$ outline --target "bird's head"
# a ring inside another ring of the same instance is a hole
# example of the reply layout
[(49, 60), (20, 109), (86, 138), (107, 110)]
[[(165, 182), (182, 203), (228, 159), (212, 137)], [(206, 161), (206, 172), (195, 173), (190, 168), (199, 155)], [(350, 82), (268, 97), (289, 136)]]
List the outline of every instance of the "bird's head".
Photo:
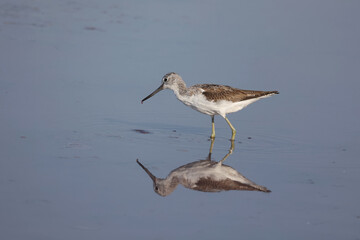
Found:
[(160, 87), (159, 87), (154, 91), (142, 100), (141, 103), (150, 98), (162, 90), (166, 89), (170, 89), (175, 90), (173, 89), (177, 88), (179, 82), (183, 82), (182, 78), (177, 73), (171, 72), (166, 74), (165, 74), (162, 79)]

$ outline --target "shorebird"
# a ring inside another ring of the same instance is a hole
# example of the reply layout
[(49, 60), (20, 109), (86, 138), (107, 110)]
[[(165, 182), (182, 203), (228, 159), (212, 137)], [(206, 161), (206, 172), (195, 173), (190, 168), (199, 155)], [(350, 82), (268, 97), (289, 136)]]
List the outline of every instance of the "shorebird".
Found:
[(186, 85), (182, 78), (176, 73), (172, 72), (167, 74), (162, 78), (162, 82), (159, 88), (158, 88), (140, 102), (142, 103), (163, 89), (169, 89), (173, 90), (177, 98), (186, 105), (200, 112), (211, 116), (212, 124), (212, 129), (211, 138), (215, 138), (215, 133), (214, 116), (219, 115), (223, 117), (231, 128), (232, 132), (231, 140), (235, 139), (236, 130), (226, 116), (226, 114), (236, 112), (244, 108), (248, 105), (262, 98), (265, 98), (280, 92), (276, 91), (259, 91), (238, 89), (229, 86), (212, 84), (198, 84), (187, 88)]
[(228, 154), (226, 154), (222, 160), (218, 162), (211, 160), (211, 154), (213, 143), (211, 145), (209, 154), (206, 160), (203, 160), (192, 162), (177, 168), (170, 172), (168, 176), (164, 179), (155, 177), (147, 168), (140, 163), (138, 159), (135, 161), (140, 165), (153, 181), (153, 188), (155, 192), (161, 196), (166, 196), (172, 193), (179, 184), (180, 184), (187, 188), (199, 191), (208, 192), (216, 192), (232, 190), (246, 190), (251, 191), (272, 192), (265, 187), (258, 185), (245, 177), (233, 168), (223, 163), (228, 156), (232, 153), (234, 146), (232, 140), (232, 144)]

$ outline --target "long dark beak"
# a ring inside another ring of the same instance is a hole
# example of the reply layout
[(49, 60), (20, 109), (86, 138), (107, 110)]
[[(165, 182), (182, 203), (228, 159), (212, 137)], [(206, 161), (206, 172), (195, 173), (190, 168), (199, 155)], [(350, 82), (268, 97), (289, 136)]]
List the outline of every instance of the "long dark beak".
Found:
[(149, 95), (142, 100), (141, 103), (142, 103), (146, 100), (153, 96), (160, 91), (164, 89), (164, 85), (162, 84), (161, 86), (154, 91)]
[(136, 161), (145, 171), (153, 181), (155, 184), (156, 178), (156, 177), (145, 167), (138, 161), (138, 158)]

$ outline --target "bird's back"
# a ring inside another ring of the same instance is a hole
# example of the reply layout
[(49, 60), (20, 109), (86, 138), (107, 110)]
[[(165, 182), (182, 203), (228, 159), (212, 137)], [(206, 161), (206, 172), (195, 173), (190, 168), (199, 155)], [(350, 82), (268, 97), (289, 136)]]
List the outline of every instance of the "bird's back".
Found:
[(236, 190), (257, 191), (269, 192), (271, 191), (262, 186), (256, 185), (251, 185), (247, 184), (237, 181), (232, 180), (228, 178), (218, 181), (213, 180), (215, 179), (207, 178), (202, 178), (196, 183), (196, 187), (192, 188), (195, 190), (207, 192), (216, 192), (223, 191)]
[(190, 163), (180, 167), (172, 171), (169, 176), (178, 178), (181, 184), (185, 187), (200, 191), (209, 192), (213, 192), (233, 190), (241, 190), (270, 192), (264, 187), (256, 184), (245, 177), (238, 172), (230, 166), (213, 161), (207, 160), (203, 160), (191, 163)]
[(203, 90), (202, 94), (209, 100), (212, 101), (226, 100), (228, 101), (237, 102), (255, 98), (259, 98), (265, 96), (274, 94), (278, 94), (278, 91), (265, 91), (247, 90), (235, 88), (228, 86), (224, 85), (208, 84), (200, 84), (192, 86)]

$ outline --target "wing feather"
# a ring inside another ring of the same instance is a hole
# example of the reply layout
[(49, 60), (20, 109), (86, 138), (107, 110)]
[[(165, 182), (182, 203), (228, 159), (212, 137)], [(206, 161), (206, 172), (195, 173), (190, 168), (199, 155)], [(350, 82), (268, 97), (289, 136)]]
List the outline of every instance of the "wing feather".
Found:
[(192, 189), (205, 192), (217, 192), (221, 191), (238, 190), (254, 191), (271, 192), (267, 188), (259, 185), (255, 185), (253, 186), (243, 183), (229, 179), (228, 178), (223, 180), (217, 181), (214, 180), (210, 178), (201, 178), (196, 184), (195, 188)]
[(213, 101), (226, 100), (234, 102), (237, 102), (260, 97), (272, 94), (278, 94), (278, 91), (265, 91), (247, 90), (239, 89), (228, 86), (211, 84), (203, 84), (199, 85), (195, 85), (203, 90), (202, 94), (209, 100)]

